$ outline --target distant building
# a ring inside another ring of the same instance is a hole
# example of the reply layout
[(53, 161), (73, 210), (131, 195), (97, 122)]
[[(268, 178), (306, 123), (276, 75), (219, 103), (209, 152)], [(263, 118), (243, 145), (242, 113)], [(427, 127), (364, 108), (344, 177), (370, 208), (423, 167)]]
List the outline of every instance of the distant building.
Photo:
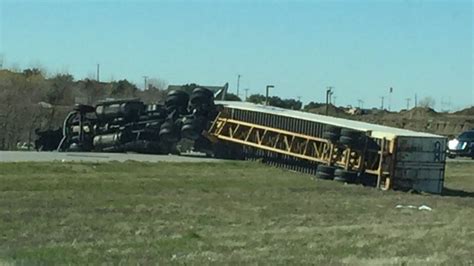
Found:
[(170, 85), (166, 88), (169, 90), (181, 90), (188, 91), (190, 88), (199, 87), (205, 88), (210, 90), (215, 93), (214, 94), (214, 98), (217, 100), (224, 100), (225, 97), (227, 93), (228, 87), (228, 83), (226, 83), (222, 86), (215, 86), (199, 85), (195, 84), (175, 85)]

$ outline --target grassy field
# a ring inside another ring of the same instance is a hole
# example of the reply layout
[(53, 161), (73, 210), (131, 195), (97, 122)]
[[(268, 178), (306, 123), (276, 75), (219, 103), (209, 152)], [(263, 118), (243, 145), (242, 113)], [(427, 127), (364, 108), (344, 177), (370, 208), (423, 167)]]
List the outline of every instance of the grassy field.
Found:
[[(354, 185), (345, 185), (332, 181), (314, 180), (309, 176), (269, 167), (257, 163), (241, 162), (196, 164), (127, 162), (123, 163), (84, 164), (66, 163), (14, 163), (0, 164), (0, 264), (97, 264), (101, 263), (124, 264), (290, 264), (409, 264), (420, 265), (437, 263), (456, 264), (474, 264), (474, 163), (453, 163), (448, 165), (446, 178), (447, 196), (422, 195), (391, 191), (385, 192)], [(394, 208), (397, 204), (428, 205), (433, 211)]]

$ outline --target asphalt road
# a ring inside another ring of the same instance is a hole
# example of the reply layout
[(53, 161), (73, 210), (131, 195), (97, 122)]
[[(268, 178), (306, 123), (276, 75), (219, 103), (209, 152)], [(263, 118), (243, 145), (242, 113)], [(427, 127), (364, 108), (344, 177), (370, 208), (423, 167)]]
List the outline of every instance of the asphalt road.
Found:
[[(0, 162), (23, 162), (34, 161), (38, 162), (51, 161), (74, 161), (78, 162), (82, 161), (95, 162), (100, 162), (117, 161), (121, 162), (129, 160), (145, 162), (222, 162), (227, 160), (225, 160), (210, 158), (197, 154), (185, 154), (180, 156), (174, 155), (153, 155), (129, 153), (98, 153), (86, 152), (82, 153), (78, 152), (47, 152), (25, 151), (0, 151)], [(449, 159), (448, 157), (447, 162), (453, 162), (474, 163), (474, 160), (467, 158), (461, 158)]]
[(75, 152), (76, 153), (64, 152), (47, 152), (25, 151), (0, 151), (0, 162), (28, 162), (32, 161), (36, 162), (55, 161), (74, 161), (78, 162), (82, 161), (95, 162), (101, 162), (116, 161), (123, 162), (129, 160), (145, 162), (184, 162), (188, 163), (193, 162), (223, 162), (224, 160), (209, 158), (195, 154), (188, 154), (180, 156), (174, 155), (152, 155), (144, 154), (122, 153), (93, 153), (89, 152), (85, 153)]

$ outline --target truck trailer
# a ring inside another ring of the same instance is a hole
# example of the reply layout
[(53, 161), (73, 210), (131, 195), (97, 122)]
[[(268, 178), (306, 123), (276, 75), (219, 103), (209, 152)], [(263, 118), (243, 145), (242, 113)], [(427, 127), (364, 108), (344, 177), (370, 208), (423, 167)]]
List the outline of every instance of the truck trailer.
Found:
[(233, 143), (227, 148), (236, 150), (232, 154), (239, 154), (246, 159), (260, 159), (266, 163), (312, 174), (321, 178), (350, 182), (358, 182), (386, 189), (394, 188), (398, 189), (423, 191), (433, 193), (441, 193), (443, 188), (446, 154), (446, 138), (442, 136), (362, 122), (250, 103), (240, 102), (217, 101), (216, 104), (223, 106), (205, 135), (215, 143)]

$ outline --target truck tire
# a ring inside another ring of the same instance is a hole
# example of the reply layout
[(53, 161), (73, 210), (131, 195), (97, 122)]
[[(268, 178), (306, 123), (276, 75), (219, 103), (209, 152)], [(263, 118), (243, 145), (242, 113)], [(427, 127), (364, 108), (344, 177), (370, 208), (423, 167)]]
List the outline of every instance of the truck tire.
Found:
[(361, 142), (362, 132), (349, 129), (342, 129), (341, 132), (341, 134), (339, 138), (339, 142), (344, 145), (346, 145), (350, 147), (359, 147), (363, 144), (362, 140)]
[(171, 142), (171, 143), (179, 141), (180, 137), (180, 133), (178, 129), (176, 124), (172, 121), (166, 121), (161, 125), (159, 133), (160, 139), (166, 142)]
[(353, 183), (356, 181), (357, 177), (357, 172), (345, 170), (346, 169), (336, 169), (334, 173), (334, 180), (337, 181), (342, 182)]
[(334, 176), (335, 167), (331, 166), (323, 165), (318, 165), (317, 170), (315, 176), (318, 178), (325, 179), (329, 180), (333, 178)]
[(342, 145), (353, 146), (357, 143), (356, 142), (353, 138), (346, 136), (340, 136), (339, 139), (339, 143), (344, 144)]
[(330, 126), (326, 126), (322, 136), (323, 138), (328, 140), (332, 142), (337, 142), (340, 136), (341, 130), (341, 128), (340, 127)]
[(214, 97), (213, 92), (207, 89), (203, 88), (198, 88), (194, 89), (189, 101), (190, 105), (190, 109), (197, 112), (202, 114), (208, 112), (213, 109), (214, 109)]
[(202, 94), (207, 96), (208, 97), (212, 98), (214, 97), (214, 93), (210, 90), (206, 88), (198, 87), (199, 88), (195, 88), (192, 92), (192, 94)]
[(181, 129), (181, 136), (184, 138), (190, 139), (192, 140), (196, 140), (200, 137), (205, 125), (205, 120), (199, 117), (189, 116), (184, 119), (182, 128)]
[(328, 140), (332, 142), (336, 142), (339, 138), (339, 135), (335, 133), (327, 131), (323, 132), (323, 138)]
[(189, 96), (185, 91), (177, 90), (171, 90), (167, 95), (165, 103), (166, 107), (176, 106), (180, 106), (180, 107), (189, 105), (188, 104), (189, 98)]

